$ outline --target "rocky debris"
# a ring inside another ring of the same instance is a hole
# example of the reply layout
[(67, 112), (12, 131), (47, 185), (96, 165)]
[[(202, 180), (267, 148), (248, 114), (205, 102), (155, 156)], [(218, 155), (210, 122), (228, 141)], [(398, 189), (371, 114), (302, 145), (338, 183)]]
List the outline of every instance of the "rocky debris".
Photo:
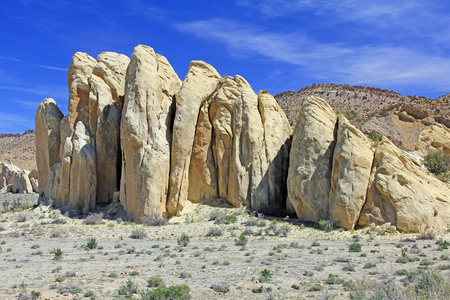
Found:
[(409, 104), (403, 104), (400, 109), (401, 112), (405, 112), (409, 115), (416, 119), (423, 119), (428, 117), (429, 115), (429, 113), (414, 106)]
[(13, 193), (33, 193), (33, 188), (28, 177), (27, 173), (16, 166), (15, 165), (3, 162), (0, 161), (0, 193), (12, 192)]
[(381, 144), (373, 151), (370, 143), (365, 136), (342, 116), (337, 117), (326, 102), (316, 97), (309, 97), (303, 106), (297, 126), (294, 132), (290, 161), (288, 184), (289, 199), (296, 210), (299, 219), (316, 222), (322, 219), (336, 221), (345, 229), (352, 229), (356, 226), (382, 225), (388, 222), (398, 230), (404, 232), (422, 232), (430, 228), (445, 229), (450, 222), (450, 190), (447, 185), (426, 171), (417, 160), (400, 149), (387, 139), (383, 137)]
[(415, 122), (415, 118), (407, 113), (406, 111), (402, 111), (402, 112), (398, 114), (399, 119), (405, 122)]

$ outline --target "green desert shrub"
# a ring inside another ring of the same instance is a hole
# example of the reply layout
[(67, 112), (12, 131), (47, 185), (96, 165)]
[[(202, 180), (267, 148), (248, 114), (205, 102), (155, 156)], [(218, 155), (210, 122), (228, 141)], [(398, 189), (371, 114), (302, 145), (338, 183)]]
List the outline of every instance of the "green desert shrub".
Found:
[(437, 151), (427, 154), (424, 158), (424, 164), (429, 171), (434, 174), (439, 175), (445, 175), (450, 169), (450, 156), (441, 151)]
[(189, 293), (191, 289), (188, 285), (182, 284), (184, 285), (176, 285), (167, 287), (161, 286), (153, 290), (146, 290), (139, 293), (142, 300), (157, 300), (174, 299), (178, 300), (191, 299), (191, 297)]
[(182, 233), (182, 235), (177, 240), (178, 245), (181, 247), (185, 247), (189, 244), (190, 238), (186, 233)]
[(349, 251), (352, 252), (360, 252), (362, 251), (361, 246), (361, 244), (357, 243), (353, 243), (349, 245)]

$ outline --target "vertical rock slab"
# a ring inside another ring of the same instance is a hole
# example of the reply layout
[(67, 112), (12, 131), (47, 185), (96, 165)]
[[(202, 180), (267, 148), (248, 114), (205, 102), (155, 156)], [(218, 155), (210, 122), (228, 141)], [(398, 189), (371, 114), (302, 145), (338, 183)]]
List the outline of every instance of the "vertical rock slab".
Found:
[(404, 232), (422, 232), (431, 228), (438, 229), (445, 229), (450, 222), (450, 190), (447, 185), (429, 173), (415, 160), (405, 152), (398, 148), (390, 141), (383, 137), (382, 142), (375, 152), (371, 181), (366, 201), (358, 223), (361, 226), (366, 226), (373, 222), (378, 225), (388, 222), (397, 227), (397, 230)]
[(39, 192), (43, 192), (48, 199), (53, 198), (50, 192), (51, 188), (51, 175), (50, 168), (58, 161), (61, 141), (60, 136), (60, 125), (63, 115), (57, 106), (55, 101), (51, 98), (47, 98), (38, 106), (35, 119), (36, 141), (36, 160), (38, 172), (39, 186)]
[(69, 103), (68, 108), (70, 129), (73, 131), (77, 122), (82, 121), (89, 128), (89, 78), (92, 74), (92, 70), (97, 63), (97, 61), (86, 53), (81, 52), (77, 52), (73, 57), (67, 73), (67, 77), (69, 89)]
[(70, 192), (69, 205), (74, 208), (81, 211), (88, 211), (95, 208), (97, 183), (95, 160), (95, 151), (90, 133), (83, 122), (79, 121), (76, 125), (72, 141), (73, 145), (72, 160), (70, 171)]
[(189, 169), (196, 130), (197, 122), (201, 105), (214, 93), (221, 81), (221, 77), (217, 71), (210, 65), (201, 61), (192, 61), (189, 67), (189, 71), (182, 85), (178, 98), (176, 111), (173, 128), (171, 159), (171, 167), (169, 185), (169, 194), (167, 204), (167, 209), (168, 215), (172, 216), (183, 209), (185, 201), (188, 199), (189, 175)]
[(329, 218), (334, 221), (338, 220), (340, 226), (348, 230), (353, 230), (358, 221), (362, 209), (365, 203), (372, 166), (374, 153), (371, 146), (371, 143), (363, 133), (352, 125), (344, 116), (338, 115), (338, 123), (337, 138), (333, 158), (333, 164), (331, 181), (330, 204)]
[(123, 163), (121, 189), (121, 196), (120, 200), (129, 215), (140, 220), (146, 214), (155, 211), (161, 214), (166, 212), (166, 206), (170, 166), (170, 152), (172, 132), (171, 128), (176, 104), (176, 97), (180, 88), (181, 82), (172, 68), (165, 58), (156, 54), (153, 49), (147, 46), (139, 45), (134, 50), (127, 70), (125, 88), (125, 99), (121, 123), (121, 140)]
[(213, 134), (213, 129), (209, 117), (209, 102), (206, 102), (201, 108), (199, 113), (193, 146), (189, 169), (189, 177), (188, 200), (195, 202), (200, 202), (203, 200), (207, 200), (218, 197), (218, 187), (217, 168), (215, 164), (213, 150), (212, 152)]
[(288, 194), (289, 200), (293, 206), (299, 219), (307, 221), (312, 221), (316, 222), (322, 219), (327, 219), (328, 215), (329, 201), (329, 196), (331, 188), (331, 177), (333, 153), (335, 145), (335, 129), (337, 116), (330, 106), (321, 98), (310, 96), (304, 103), (296, 126), (293, 135), (288, 176)]
[(269, 166), (267, 161), (266, 148), (264, 137), (264, 128), (258, 107), (258, 97), (254, 92), (249, 83), (243, 78), (237, 75), (234, 80), (241, 95), (242, 106), (241, 111), (241, 120), (236, 120), (235, 126), (236, 130), (233, 149), (228, 198), (231, 199), (239, 199), (240, 205), (249, 205), (253, 210), (260, 211), (269, 203), (268, 193), (263, 193), (264, 189), (259, 189)]
[(60, 180), (59, 196), (58, 200), (64, 205), (68, 205), (70, 196), (70, 169), (72, 161), (73, 144), (72, 141), (72, 132), (70, 128), (69, 114), (61, 119), (60, 131), (61, 133), (61, 150), (60, 155), (61, 159)]
[(89, 112), (89, 124), (91, 135), (95, 139), (97, 186), (97, 204), (107, 204), (112, 202), (114, 193), (119, 190), (121, 162), (120, 143), (120, 123), (124, 98), (125, 80), (126, 69), (129, 63), (129, 58), (124, 55), (111, 52), (103, 52), (97, 57), (98, 63), (93, 69), (90, 79)]
[(288, 119), (272, 95), (261, 92), (258, 95), (258, 105), (259, 111), (264, 128), (264, 135), (265, 149), (268, 167), (263, 179), (257, 188), (257, 194), (263, 192), (259, 206), (259, 210), (276, 213), (276, 210), (286, 209), (287, 193), (286, 184), (287, 186), (287, 176), (289, 164), (289, 155), (291, 143), (290, 137), (291, 135), (291, 129)]

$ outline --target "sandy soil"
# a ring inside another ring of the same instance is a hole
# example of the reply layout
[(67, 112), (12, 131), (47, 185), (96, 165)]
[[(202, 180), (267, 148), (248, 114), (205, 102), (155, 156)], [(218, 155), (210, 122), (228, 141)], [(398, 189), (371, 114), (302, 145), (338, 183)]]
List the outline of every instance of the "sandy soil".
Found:
[[(0, 195), (0, 260), (0, 299), (16, 299), (20, 295), (30, 295), (32, 291), (40, 293), (39, 299), (71, 299), (88, 297), (98, 299), (122, 299), (117, 290), (129, 279), (138, 284), (140, 289), (148, 289), (147, 284), (148, 279), (155, 276), (162, 278), (168, 286), (187, 283), (191, 290), (190, 295), (195, 299), (348, 299), (350, 295), (345, 286), (349, 280), (357, 281), (363, 279), (384, 283), (400, 282), (404, 276), (396, 275), (396, 271), (403, 269), (411, 271), (424, 268), (448, 265), (449, 249), (440, 250), (435, 240), (417, 240), (417, 235), (393, 233), (377, 234), (368, 230), (323, 232), (313, 224), (302, 223), (292, 219), (253, 216), (244, 209), (229, 208), (226, 204), (218, 202), (215, 206), (192, 204), (181, 217), (172, 218), (166, 226), (144, 226), (117, 220), (103, 219), (102, 224), (86, 226), (84, 217), (69, 217), (69, 213), (46, 206), (27, 209), (21, 212), (5, 212), (2, 204), (13, 200), (35, 204), (38, 196), (10, 195)], [(236, 223), (216, 225), (211, 216), (236, 214)], [(177, 241), (184, 232), (190, 237), (187, 247), (180, 247)], [(237, 245), (235, 241), (245, 230), (248, 241), (245, 246)], [(211, 288), (215, 284), (229, 287), (229, 291), (223, 294)], [(450, 232), (435, 232), (437, 239), (450, 240)], [(349, 245), (356, 242), (361, 245), (361, 252), (349, 252)], [(92, 237), (96, 240), (98, 247), (91, 250), (85, 247)], [(395, 262), (402, 256), (402, 251), (406, 252), (411, 261), (404, 263)], [(261, 272), (266, 269), (270, 271), (271, 277), (268, 281), (261, 277)], [(62, 249), (61, 260), (55, 259), (54, 249)], [(344, 281), (333, 283), (328, 280), (331, 274)], [(208, 236), (213, 228), (223, 235), (214, 237)], [(146, 236), (140, 239), (131, 239), (132, 233)], [(257, 225), (249, 225), (249, 220)]]

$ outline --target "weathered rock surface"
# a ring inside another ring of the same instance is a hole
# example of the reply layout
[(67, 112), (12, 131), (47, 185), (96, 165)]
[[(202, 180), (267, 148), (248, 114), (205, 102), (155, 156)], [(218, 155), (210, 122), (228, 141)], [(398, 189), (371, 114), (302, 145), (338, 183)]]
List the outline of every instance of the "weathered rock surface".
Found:
[(401, 232), (422, 232), (430, 228), (445, 229), (450, 221), (450, 190), (447, 185), (425, 171), (418, 162), (413, 159), (388, 140), (383, 138), (381, 145), (376, 150), (373, 166), (372, 175), (367, 198), (359, 222), (359, 226), (366, 226), (373, 222), (378, 226), (390, 221)]
[(184, 207), (184, 203), (188, 200), (189, 177), (189, 168), (191, 161), (192, 149), (195, 136), (197, 122), (201, 106), (215, 91), (218, 87), (221, 81), (221, 76), (212, 66), (201, 61), (193, 61), (190, 65), (188, 74), (183, 82), (178, 98), (177, 106), (173, 128), (169, 193), (167, 204), (167, 208), (168, 214), (173, 216)]
[(82, 52), (77, 52), (73, 57), (67, 73), (67, 78), (69, 89), (69, 103), (68, 107), (69, 115), (69, 127), (73, 133), (73, 131), (77, 122), (80, 121), (87, 125), (89, 124), (89, 78), (95, 65), (98, 64), (96, 60), (87, 54)]
[(81, 211), (88, 211), (95, 208), (96, 202), (97, 179), (96, 175), (95, 156), (95, 149), (93, 146), (93, 142), (89, 131), (82, 122), (78, 122), (73, 137), (73, 145), (72, 162), (70, 170), (70, 190), (69, 205)]
[(327, 219), (329, 215), (329, 199), (331, 188), (332, 159), (336, 141), (335, 140), (337, 115), (325, 101), (317, 97), (308, 97), (302, 108), (298, 121), (293, 134), (292, 147), (290, 154), (290, 163), (288, 177), (288, 197), (296, 212), (299, 219), (307, 221), (313, 221), (317, 222), (322, 219)]
[(49, 200), (51, 197), (51, 183), (52, 181), (50, 168), (58, 161), (61, 141), (60, 134), (60, 125), (63, 115), (57, 106), (55, 101), (50, 98), (46, 99), (38, 106), (35, 120), (36, 136), (36, 157), (39, 182), (39, 192), (44, 192)]
[(436, 125), (432, 125), (425, 128), (420, 134), (417, 142), (415, 146), (415, 150), (420, 150), (426, 153), (430, 151), (442, 151), (446, 154), (450, 154), (450, 129), (442, 125), (438, 124)]
[(331, 220), (338, 220), (339, 226), (352, 231), (358, 220), (361, 211), (366, 199), (367, 189), (371, 172), (374, 152), (371, 144), (364, 134), (356, 128), (343, 116), (339, 114), (338, 119), (338, 126), (336, 144), (333, 156), (333, 162), (331, 182), (330, 203), (330, 210), (329, 215)]
[(120, 200), (128, 214), (139, 220), (146, 214), (155, 211), (161, 214), (165, 213), (169, 180), (170, 162), (170, 151), (172, 136), (172, 122), (175, 111), (176, 99), (181, 83), (175, 72), (165, 58), (155, 53), (153, 49), (147, 46), (139, 45), (134, 50), (127, 70), (125, 96), (121, 125), (121, 142), (123, 154), (123, 161), (121, 191), (121, 196)]
[(15, 165), (3, 162), (0, 161), (0, 192), (26, 193), (32, 193), (33, 191), (30, 181), (26, 172), (22, 170)]

